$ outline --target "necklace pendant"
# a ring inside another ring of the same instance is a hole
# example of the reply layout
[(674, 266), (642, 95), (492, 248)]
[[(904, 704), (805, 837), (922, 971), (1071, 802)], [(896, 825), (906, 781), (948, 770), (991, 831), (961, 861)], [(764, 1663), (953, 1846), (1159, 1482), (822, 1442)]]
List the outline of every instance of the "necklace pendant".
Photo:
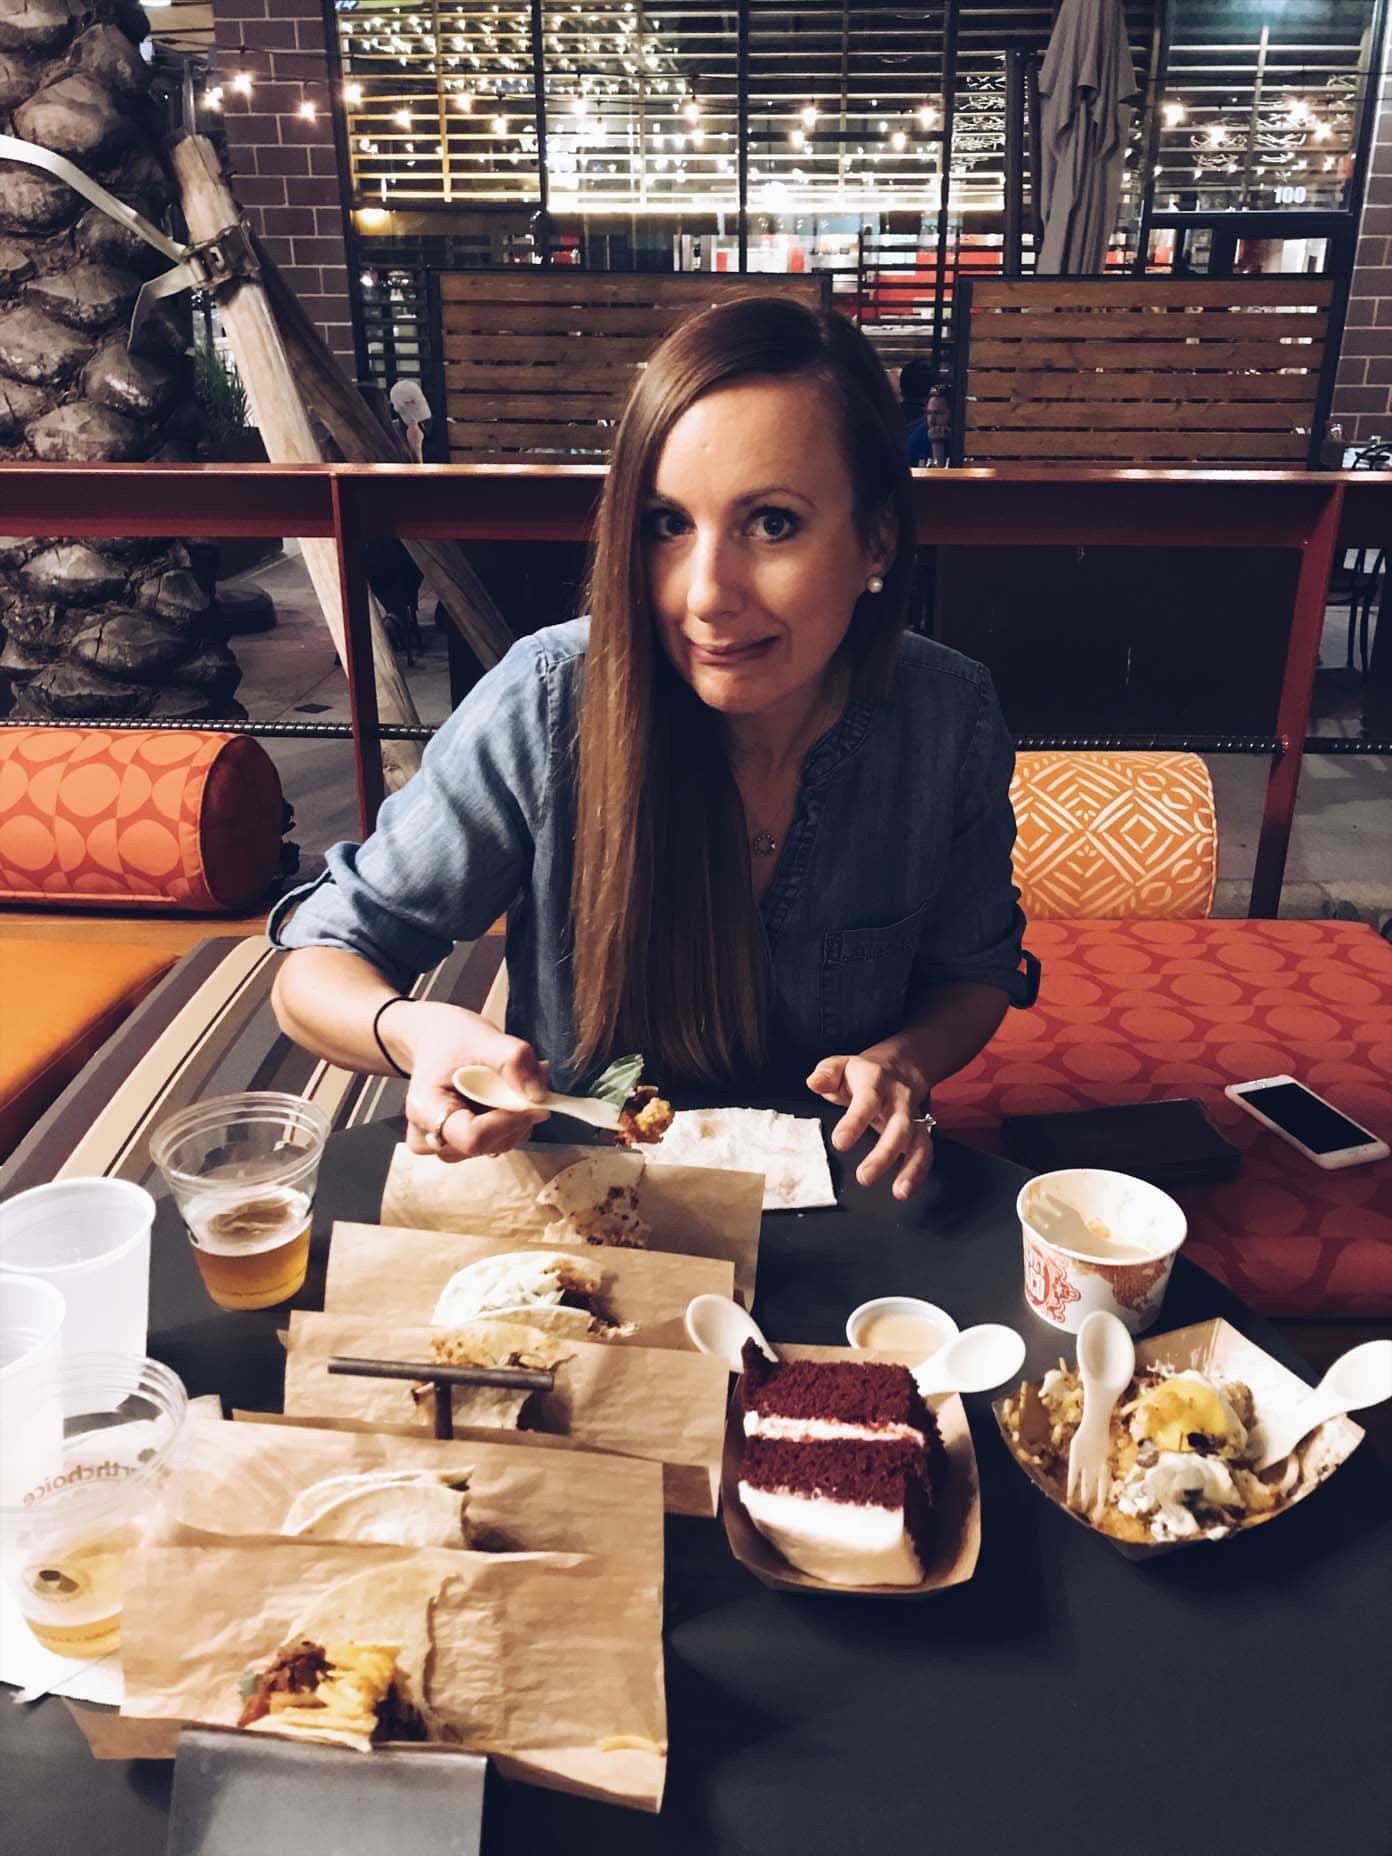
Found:
[(753, 835), (750, 841), (750, 847), (753, 854), (759, 857), (768, 857), (773, 856), (777, 848), (776, 840), (770, 832), (760, 831)]

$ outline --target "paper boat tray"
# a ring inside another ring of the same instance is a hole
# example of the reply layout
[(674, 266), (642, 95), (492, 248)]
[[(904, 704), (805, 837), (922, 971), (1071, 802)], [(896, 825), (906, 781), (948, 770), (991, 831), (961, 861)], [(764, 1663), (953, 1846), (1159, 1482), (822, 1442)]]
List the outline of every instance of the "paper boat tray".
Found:
[[(722, 1512), (728, 1541), (735, 1558), (765, 1584), (778, 1589), (853, 1597), (920, 1597), (964, 1583), (972, 1578), (980, 1551), (981, 1509), (976, 1460), (966, 1413), (959, 1396), (930, 1400), (948, 1459), (948, 1477), (941, 1506), (935, 1552), (920, 1584), (849, 1586), (834, 1584), (801, 1572), (790, 1565), (752, 1524), (738, 1494), (739, 1464), (745, 1410), (740, 1377), (733, 1388), (728, 1407), (721, 1477)], [(861, 1350), (773, 1343), (782, 1360), (847, 1361), (865, 1362), (869, 1358), (891, 1359), (890, 1355), (872, 1356)]]
[[(1249, 1385), (1259, 1420), (1281, 1419), (1310, 1389), (1304, 1381), (1223, 1319), (1217, 1318), (1136, 1343), (1137, 1370), (1157, 1366), (1216, 1373), (1222, 1378), (1239, 1380)], [(1346, 1416), (1324, 1422), (1302, 1447), (1300, 1473), (1291, 1493), (1279, 1508), (1247, 1517), (1224, 1539), (1230, 1539), (1280, 1517), (1325, 1481), (1361, 1442), (1365, 1432)], [(1080, 1526), (1096, 1534), (1129, 1559), (1149, 1559), (1180, 1548), (1220, 1544), (1202, 1536), (1192, 1540), (1147, 1543), (1124, 1541), (1105, 1533), (1066, 1506), (1064, 1485), (1016, 1453), (1003, 1419), (1004, 1395), (992, 1407), (1006, 1447), (1013, 1459), (1042, 1493)]]

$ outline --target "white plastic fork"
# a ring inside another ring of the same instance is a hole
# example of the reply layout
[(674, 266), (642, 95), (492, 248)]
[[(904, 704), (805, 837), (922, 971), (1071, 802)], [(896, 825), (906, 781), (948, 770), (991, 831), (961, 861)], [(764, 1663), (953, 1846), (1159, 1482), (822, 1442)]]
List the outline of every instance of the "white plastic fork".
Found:
[(1077, 1361), (1083, 1388), (1083, 1407), (1080, 1422), (1070, 1445), (1066, 1493), (1068, 1505), (1096, 1522), (1103, 1511), (1110, 1484), (1108, 1468), (1111, 1415), (1118, 1399), (1130, 1381), (1135, 1367), (1134, 1341), (1122, 1322), (1108, 1311), (1095, 1310), (1085, 1318), (1077, 1336)]

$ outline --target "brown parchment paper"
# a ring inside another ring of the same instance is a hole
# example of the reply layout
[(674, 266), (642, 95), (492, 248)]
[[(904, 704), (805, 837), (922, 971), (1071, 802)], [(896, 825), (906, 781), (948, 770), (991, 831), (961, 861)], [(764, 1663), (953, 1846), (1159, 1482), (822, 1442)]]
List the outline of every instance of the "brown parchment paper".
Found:
[[(1158, 1366), (1217, 1374), (1220, 1378), (1241, 1380), (1251, 1389), (1257, 1422), (1279, 1421), (1309, 1392), (1309, 1385), (1223, 1319), (1218, 1318), (1136, 1342), (1137, 1370)], [(1016, 1454), (1004, 1421), (1003, 1402), (1019, 1388), (1013, 1387), (991, 1406), (1007, 1450), (1038, 1489), (1080, 1526), (1096, 1534), (1128, 1559), (1145, 1560), (1183, 1548), (1218, 1545), (1279, 1517), (1328, 1479), (1366, 1435), (1347, 1415), (1327, 1420), (1298, 1447), (1299, 1474), (1289, 1496), (1275, 1509), (1246, 1517), (1217, 1542), (1202, 1536), (1194, 1539), (1148, 1543), (1119, 1540), (1067, 1506), (1065, 1485), (1045, 1475), (1036, 1465)]]
[[(561, 1170), (596, 1153), (593, 1147), (539, 1144), (446, 1166), (433, 1155), (414, 1155), (401, 1144), (395, 1149), (383, 1193), (381, 1224), (523, 1240), (540, 1239), (553, 1214), (536, 1204), (536, 1194)], [(684, 1166), (648, 1167), (642, 1156), (606, 1150), (632, 1167), (640, 1215), (653, 1227), (651, 1250), (726, 1260), (734, 1264), (736, 1295), (747, 1307), (753, 1305), (763, 1196), (763, 1174)]]
[(156, 1521), (145, 1535), (152, 1545), (192, 1544), (191, 1535), (226, 1537), (278, 1535), (291, 1502), (303, 1490), (328, 1476), (412, 1468), (469, 1473), (468, 1519), (474, 1546), (482, 1550), (630, 1554), (661, 1566), (663, 1550), (662, 1469), (657, 1463), (593, 1453), (559, 1452), (546, 1456), (496, 1443), (393, 1436), (252, 1423), (210, 1423), (189, 1427)]
[[(340, 1222), (333, 1225), (324, 1301), (325, 1313), (373, 1313), (419, 1324), (429, 1324), (440, 1294), (456, 1271), (480, 1260), (525, 1250), (552, 1253), (557, 1247), (539, 1240), (526, 1241)], [(602, 1274), (601, 1298), (606, 1316), (635, 1330), (606, 1344), (692, 1350), (683, 1322), (688, 1302), (701, 1293), (733, 1296), (733, 1265), (728, 1261), (605, 1246), (585, 1246), (582, 1258)]]
[[(542, 1433), (556, 1447), (613, 1453), (662, 1463), (667, 1511), (712, 1517), (716, 1512), (727, 1378), (725, 1364), (702, 1354), (632, 1347), (552, 1337), (568, 1356), (557, 1369), (554, 1391), (533, 1394), (527, 1409), (529, 1431), (462, 1432), (509, 1445)], [(329, 1375), (326, 1363), (335, 1355), (429, 1362), (435, 1329), (366, 1316), (338, 1316), (297, 1311), (292, 1314), (287, 1346), (284, 1406), (287, 1415), (310, 1423), (325, 1419), (376, 1430), (398, 1426), (404, 1433), (430, 1436), (434, 1425), (432, 1403), (415, 1404), (407, 1382)]]
[[(933, 1554), (919, 1585), (889, 1585), (845, 1586), (818, 1579), (791, 1566), (751, 1522), (738, 1495), (739, 1465), (745, 1409), (739, 1379), (730, 1398), (722, 1468), (722, 1511), (727, 1537), (734, 1556), (768, 1586), (802, 1592), (831, 1593), (846, 1597), (919, 1597), (967, 1582), (974, 1574), (980, 1550), (981, 1510), (977, 1465), (966, 1412), (960, 1396), (932, 1397), (926, 1401), (936, 1418), (948, 1461), (947, 1482), (942, 1494)], [(897, 1354), (870, 1350), (774, 1343), (774, 1350), (782, 1360), (843, 1361), (905, 1363)]]
[[(660, 1572), (651, 1560), (566, 1554), (514, 1555), (248, 1540), (237, 1545), (145, 1548), (134, 1556), (124, 1606), (122, 1652), (127, 1690), (119, 1722), (106, 1721), (104, 1756), (120, 1757), (121, 1727), (132, 1726), (131, 1744), (151, 1745), (143, 1724), (153, 1719), (234, 1727), (242, 1705), (238, 1689), (245, 1672), (265, 1666), (307, 1606), (340, 1581), (372, 1567), (407, 1570), (429, 1612), (433, 1650), (426, 1676), (427, 1698), (460, 1749), (493, 1754), (512, 1775), (552, 1788), (657, 1810), (665, 1778), (666, 1726), (662, 1657)], [(641, 1744), (605, 1749), (616, 1736)]]

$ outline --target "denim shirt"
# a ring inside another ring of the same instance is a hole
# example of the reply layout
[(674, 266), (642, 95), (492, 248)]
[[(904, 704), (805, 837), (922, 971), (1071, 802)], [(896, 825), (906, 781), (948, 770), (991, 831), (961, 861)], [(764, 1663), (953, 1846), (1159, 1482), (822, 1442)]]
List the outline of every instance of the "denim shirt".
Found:
[[(905, 634), (888, 702), (852, 699), (839, 722), (813, 746), (804, 764), (794, 819), (761, 910), (769, 954), (769, 1042), (773, 1074), (864, 1048), (905, 1027), (938, 985), (963, 979), (999, 987), (1016, 1006), (1032, 1004), (1038, 966), (1021, 972), (1023, 920), (1010, 874), (1015, 824), (1007, 792), (1014, 755), (987, 671), (943, 646)], [(269, 928), (279, 946), (331, 945), (357, 952), (400, 988), (445, 957), (455, 941), (479, 937), (502, 912), (507, 914), (508, 1028), (551, 1060), (556, 1088), (576, 1087), (569, 946), (578, 702), (588, 629), (582, 619), (521, 639), (472, 691), (427, 748), (418, 775), (386, 801), (368, 841), (331, 847), (324, 877), (281, 901)]]

